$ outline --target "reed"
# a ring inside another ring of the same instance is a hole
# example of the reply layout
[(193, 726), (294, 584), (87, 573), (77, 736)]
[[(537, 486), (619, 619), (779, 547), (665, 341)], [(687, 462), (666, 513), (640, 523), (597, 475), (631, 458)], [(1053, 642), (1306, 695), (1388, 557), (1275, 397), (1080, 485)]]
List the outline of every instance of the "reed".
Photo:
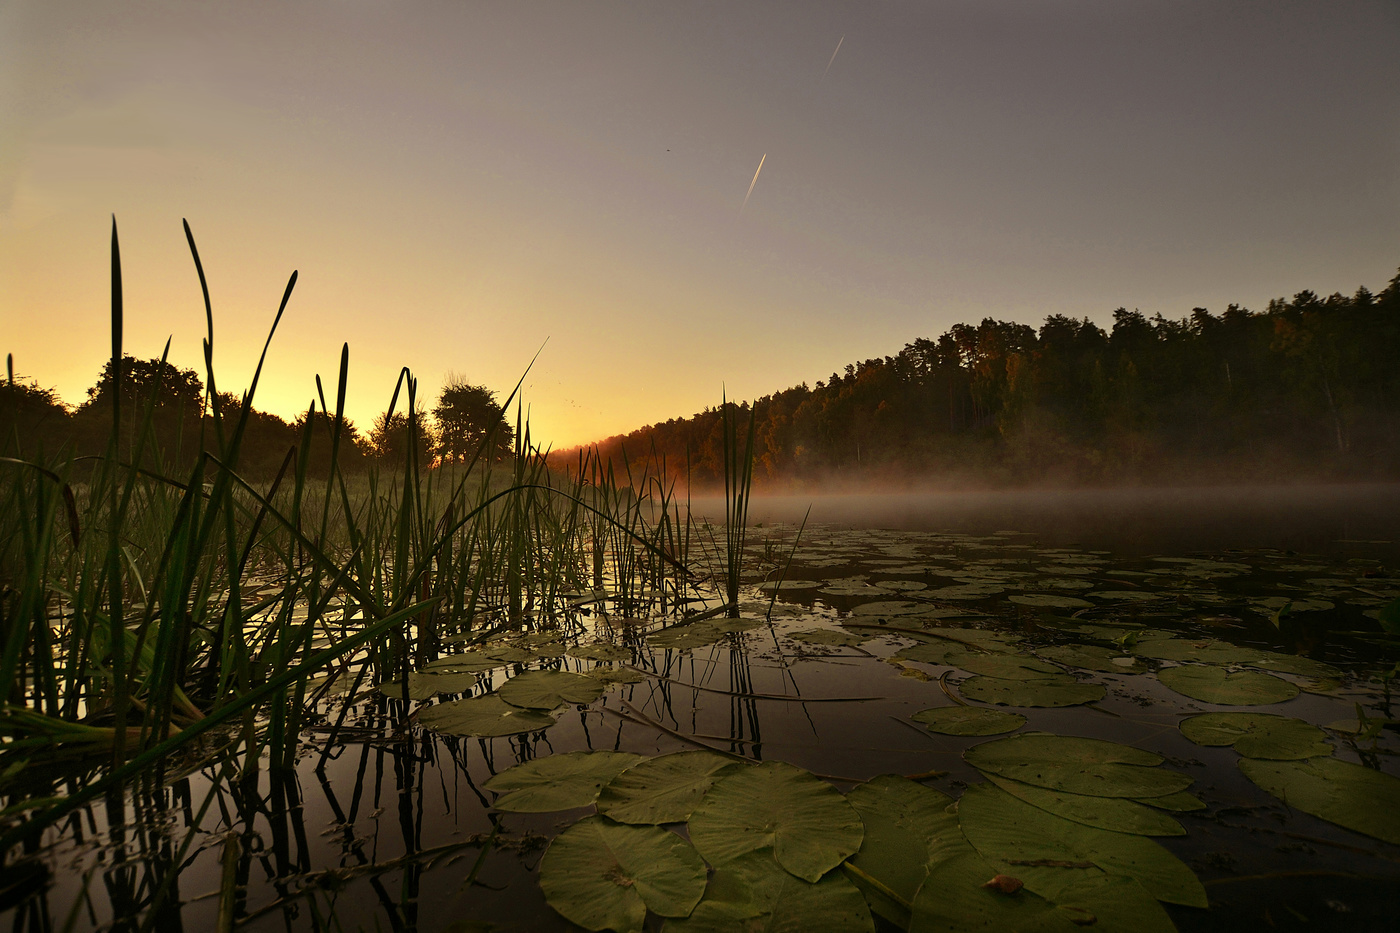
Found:
[[(399, 469), (349, 473), (343, 455), (349, 348), (344, 346), (331, 401), (320, 381), (300, 437), (271, 481), (255, 481), (239, 472), (242, 450), (264, 361), (298, 281), (292, 272), (251, 381), (234, 411), (210, 404), (192, 468), (173, 476), (153, 433), (154, 393), (134, 412), (121, 404), (124, 316), (119, 242), (115, 218), (112, 230), (112, 427), (107, 452), (98, 458), (76, 458), (63, 451), (25, 458), (9, 437), (1, 441), (0, 486), (0, 858), (88, 802), (178, 758), (196, 756), (211, 733), (245, 777), (264, 766), (277, 772), (293, 767), (306, 720), (338, 677), (369, 685), (401, 681), (449, 640), (471, 642), (500, 626), (576, 627), (572, 610), (592, 599), (628, 616), (683, 605), (693, 581), (685, 565), (691, 534), (666, 477), (581, 460), (576, 476), (553, 474), (518, 413), (514, 455), (503, 468), (489, 462), (495, 437), (485, 438), (469, 463), (436, 469), (417, 461), (418, 384), (405, 368), (388, 407), (407, 402), (408, 456)], [(214, 318), (210, 292), (193, 234), (184, 227), (203, 296), (207, 327), (203, 350), (208, 402), (217, 397)], [(309, 472), (311, 448), (323, 440), (330, 446), (329, 468), (320, 479)]]

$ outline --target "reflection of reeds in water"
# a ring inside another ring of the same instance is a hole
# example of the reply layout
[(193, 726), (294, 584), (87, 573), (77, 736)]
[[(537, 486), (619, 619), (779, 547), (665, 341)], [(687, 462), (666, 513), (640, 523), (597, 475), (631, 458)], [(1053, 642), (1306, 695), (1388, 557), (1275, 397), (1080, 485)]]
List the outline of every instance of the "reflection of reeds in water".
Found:
[[(572, 477), (553, 475), (530, 440), (528, 424), (517, 424), (514, 456), (505, 470), (489, 463), (490, 435), (468, 464), (427, 470), (410, 435), (402, 467), (349, 475), (341, 461), (349, 357), (344, 347), (332, 406), (322, 393), (273, 481), (257, 482), (238, 471), (265, 353), (240, 404), (231, 411), (212, 406), (198, 440), (204, 453), (184, 475), (172, 476), (154, 442), (155, 395), (133, 412), (114, 402), (112, 440), (101, 458), (3, 459), (0, 472), (0, 803), (4, 808), (0, 855), (126, 781), (181, 760), (188, 767), (215, 746), (236, 757), (240, 773), (251, 779), (263, 765), (280, 772), (292, 767), (308, 716), (323, 706), (333, 683), (352, 683), (355, 690), (400, 680), (448, 641), (471, 642), (500, 627), (576, 625), (570, 612), (609, 587), (608, 604), (626, 617), (682, 604), (691, 581), (684, 567), (689, 536), (664, 475), (618, 478), (591, 460)], [(120, 260), (114, 223), (112, 246), (112, 397), (120, 400), (123, 320)], [(199, 255), (185, 227), (206, 303), (205, 371), (210, 398), (216, 397), (212, 306)], [(418, 430), (417, 383), (405, 369), (390, 407), (407, 398), (409, 433)], [(311, 450), (330, 445), (325, 475), (311, 475)], [(269, 344), (297, 282), (292, 274), (267, 340)], [(333, 724), (343, 728), (347, 705)]]

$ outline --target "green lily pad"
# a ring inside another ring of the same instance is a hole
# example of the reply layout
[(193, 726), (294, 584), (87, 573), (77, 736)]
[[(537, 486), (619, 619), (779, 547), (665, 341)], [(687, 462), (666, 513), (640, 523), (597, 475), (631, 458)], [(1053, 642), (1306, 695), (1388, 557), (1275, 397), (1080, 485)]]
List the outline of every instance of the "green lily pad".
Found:
[(894, 658), (938, 665), (958, 667), (973, 653), (961, 643), (947, 640), (938, 641), (922, 643), (906, 647), (895, 654)]
[(497, 644), (486, 647), (485, 653), (488, 657), (502, 663), (522, 663), (534, 659), (536, 655), (532, 651), (506, 644)]
[(627, 933), (641, 930), (648, 910), (667, 917), (687, 917), (702, 897), (706, 886), (706, 868), (697, 851), (680, 836), (657, 827), (618, 824), (596, 815), (577, 822), (553, 840), (540, 863), (540, 885), (550, 906), (570, 921), (591, 931), (612, 930)]
[(1026, 718), (1019, 714), (986, 708), (955, 705), (922, 710), (913, 714), (911, 719), (926, 725), (930, 731), (946, 735), (977, 736), (997, 735), (1014, 731), (1026, 723)]
[(597, 803), (599, 812), (618, 822), (637, 824), (658, 824), (685, 821), (706, 793), (728, 770), (745, 766), (733, 759), (707, 751), (683, 751), (645, 760), (614, 777), (601, 791)]
[(496, 692), (502, 699), (513, 706), (530, 709), (552, 710), (567, 703), (590, 704), (603, 694), (603, 687), (596, 679), (566, 671), (531, 671), (516, 676), (505, 682)]
[(1288, 597), (1279, 596), (1251, 600), (1252, 603), (1261, 609), (1270, 613), (1276, 612), (1286, 607), (1289, 613), (1297, 613), (1332, 610), (1336, 606), (1330, 601), (1318, 599), (1292, 599)]
[(1224, 705), (1252, 706), (1279, 703), (1296, 697), (1300, 691), (1297, 686), (1283, 679), (1259, 671), (1244, 671), (1230, 672), (1218, 667), (1202, 665), (1192, 665), (1164, 669), (1158, 672), (1159, 681), (1176, 692), (1203, 702)]
[(1253, 782), (1294, 808), (1360, 833), (1400, 845), (1400, 778), (1331, 757), (1321, 757), (1298, 761), (1267, 761), (1241, 757), (1237, 766)]
[(494, 809), (510, 812), (548, 812), (588, 806), (594, 802), (602, 788), (626, 769), (645, 760), (643, 756), (613, 751), (579, 751), (534, 759), (515, 766), (490, 778), (483, 787), (503, 795), (494, 802)]
[(715, 869), (703, 898), (687, 919), (667, 920), (663, 928), (664, 933), (732, 933), (736, 931), (790, 931), (794, 933), (865, 933), (874, 929), (870, 911), (859, 890), (839, 872), (830, 872), (814, 884), (795, 877), (778, 864), (771, 849), (762, 849), (739, 856)]
[(469, 651), (442, 656), (420, 667), (420, 673), (450, 674), (461, 673), (481, 673), (501, 667), (503, 662), (486, 656), (484, 652)]
[(1228, 643), (1204, 639), (1195, 640), (1175, 637), (1147, 636), (1138, 640), (1132, 647), (1133, 653), (1143, 657), (1181, 662), (1191, 661), (1215, 664), (1236, 664), (1247, 663), (1260, 657), (1260, 652), (1256, 649), (1241, 648)]
[(1193, 782), (1187, 775), (1157, 768), (1163, 759), (1151, 752), (1098, 739), (1035, 732), (1020, 734), (974, 746), (963, 752), (964, 759), (983, 772), (1054, 790), (1091, 796), (1136, 798), (1160, 796), (1183, 790)]
[(996, 654), (970, 655), (958, 665), (968, 671), (986, 676), (1012, 680), (1043, 680), (1050, 676), (1063, 676), (1064, 672), (1058, 667), (1048, 662), (1032, 657), (1021, 655)]
[(933, 868), (912, 902), (909, 933), (945, 933), (949, 931), (1035, 931), (1039, 933), (1072, 933), (1079, 930), (1068, 915), (1046, 900), (1025, 889), (1007, 894), (985, 885), (1000, 872), (975, 851), (968, 851), (947, 860)]
[(1322, 730), (1302, 720), (1264, 713), (1228, 712), (1213, 712), (1190, 717), (1180, 723), (1180, 731), (1195, 744), (1206, 746), (1233, 746), (1238, 753), (1249, 758), (1280, 760), (1292, 760), (1332, 755), (1333, 751)]
[(904, 929), (909, 923), (908, 904), (912, 902), (928, 871), (929, 866), (969, 850), (955, 815), (947, 810), (953, 798), (901, 776), (883, 775), (853, 788), (845, 797), (864, 822), (865, 835), (859, 852), (848, 861), (851, 879), (864, 893), (877, 913)]
[(1024, 882), (1027, 890), (1053, 903), (1071, 918), (1077, 927), (1106, 931), (1130, 930), (1134, 933), (1177, 933), (1177, 928), (1164, 908), (1139, 882), (1131, 878), (1106, 874), (1098, 868), (1065, 868), (1006, 864), (1004, 871), (1013, 874)]
[(1027, 708), (1057, 708), (1095, 702), (1105, 697), (1106, 689), (1102, 685), (1079, 682), (1068, 674), (1034, 680), (1010, 680), (1002, 678), (975, 676), (961, 682), (957, 687), (964, 697), (981, 702)]
[(624, 667), (596, 667), (586, 671), (585, 675), (606, 686), (621, 684), (641, 683), (648, 679), (646, 675), (639, 671)]
[(762, 627), (767, 624), (764, 619), (751, 616), (745, 616), (738, 618), (723, 618), (711, 620), (706, 624), (715, 631), (724, 634), (742, 632)]
[(882, 616), (894, 616), (916, 614), (927, 608), (924, 604), (910, 601), (878, 601), (858, 605), (851, 610), (852, 616), (865, 616), (869, 615)]
[(1094, 645), (1059, 645), (1037, 649), (1037, 654), (1051, 661), (1082, 669), (1111, 673), (1135, 673), (1144, 670), (1141, 661), (1125, 654), (1120, 650)]
[(578, 646), (567, 650), (566, 654), (571, 657), (596, 661), (629, 661), (632, 657), (632, 651), (626, 647), (608, 642), (597, 642), (592, 644)]
[(1092, 796), (1063, 792), (1010, 780), (989, 772), (988, 779), (999, 788), (1027, 803), (1074, 822), (1111, 831), (1150, 836), (1185, 836), (1185, 830), (1178, 821), (1157, 810), (1127, 798)]
[(1307, 657), (1271, 652), (1259, 652), (1257, 659), (1244, 662), (1251, 666), (1315, 679), (1340, 678), (1346, 676), (1342, 670), (1332, 665)]
[(793, 639), (811, 644), (848, 647), (856, 646), (869, 639), (847, 632), (828, 629), (814, 629), (794, 633), (789, 636)]
[(410, 674), (408, 680), (411, 692), (429, 691), (429, 695), (444, 694), (461, 694), (470, 692), (477, 684), (479, 675), (474, 673), (430, 673), (419, 672)]
[(506, 703), (498, 695), (492, 695), (456, 700), (437, 704), (424, 709), (418, 714), (419, 722), (430, 730), (447, 734), (480, 737), (504, 736), (545, 729), (554, 724), (554, 719), (546, 712), (516, 707)]
[(647, 642), (653, 648), (688, 650), (713, 644), (725, 635), (706, 622), (703, 621), (676, 625), (648, 635)]
[(1172, 853), (1145, 836), (1110, 831), (1067, 820), (1025, 802), (988, 783), (969, 786), (958, 803), (958, 817), (965, 836), (985, 859), (1009, 861), (1047, 861), (1090, 862), (1109, 874), (1134, 878), (1157, 900), (1201, 908), (1209, 906), (1204, 889), (1192, 871)]
[(376, 688), (380, 694), (391, 699), (421, 701), (426, 700), (436, 695), (438, 691), (433, 685), (424, 680), (415, 679), (411, 674), (406, 692), (402, 681), (388, 681), (380, 683)]
[(1135, 798), (1136, 802), (1170, 812), (1194, 812), (1206, 809), (1206, 804), (1192, 794), (1183, 791), (1176, 793), (1153, 797)]
[(1094, 604), (1088, 601), (1076, 597), (1054, 594), (1016, 594), (1008, 597), (1009, 602), (1034, 608), (1061, 609), (1071, 609), (1092, 608)]
[(780, 581), (768, 581), (759, 585), (759, 589), (765, 592), (781, 591), (786, 592), (817, 588), (823, 585), (821, 580), (804, 580), (792, 579)]
[(778, 863), (798, 877), (813, 882), (859, 849), (864, 831), (859, 817), (835, 788), (806, 771), (782, 762), (771, 761), (727, 774), (711, 788), (690, 816), (689, 827), (692, 842), (712, 865), (718, 865), (756, 849), (773, 846)]
[(953, 586), (948, 586), (925, 591), (925, 595), (937, 600), (981, 600), (1004, 592), (1004, 587), (990, 584), (962, 584)]

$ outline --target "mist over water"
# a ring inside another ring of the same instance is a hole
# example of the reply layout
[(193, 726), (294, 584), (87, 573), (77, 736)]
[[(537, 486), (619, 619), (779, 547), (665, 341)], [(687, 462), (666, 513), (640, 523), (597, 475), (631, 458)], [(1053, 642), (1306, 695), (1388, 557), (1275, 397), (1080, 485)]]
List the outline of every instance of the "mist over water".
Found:
[[(749, 511), (750, 526), (801, 522), (810, 505), (809, 522), (857, 527), (987, 534), (1009, 530), (1039, 535), (1044, 546), (1106, 547), (1123, 555), (1265, 547), (1313, 553), (1343, 554), (1357, 546), (1392, 563), (1400, 554), (1400, 484), (1330, 484), (1038, 489), (755, 496)], [(694, 497), (691, 511), (714, 519), (723, 516), (723, 499), (716, 497)]]

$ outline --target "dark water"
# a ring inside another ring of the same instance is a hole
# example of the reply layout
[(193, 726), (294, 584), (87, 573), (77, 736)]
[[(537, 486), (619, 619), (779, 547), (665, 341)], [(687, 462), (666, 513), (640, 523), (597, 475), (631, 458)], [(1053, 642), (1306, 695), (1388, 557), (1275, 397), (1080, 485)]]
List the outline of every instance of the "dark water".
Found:
[[(1305, 692), (1268, 710), (1323, 725), (1356, 717), (1357, 704), (1384, 713), (1374, 672), (1395, 662), (1380, 644), (1352, 634), (1376, 629), (1366, 613), (1398, 595), (1400, 489), (1374, 486), (873, 496), (754, 501), (750, 547), (756, 578), (843, 582), (779, 593), (773, 623), (686, 650), (660, 648), (612, 627), (648, 679), (612, 688), (587, 708), (568, 707), (543, 732), (491, 739), (445, 737), (414, 725), (411, 705), (365, 693), (351, 700), (352, 735), (342, 734), (322, 762), (326, 730), (309, 730), (295, 771), (230, 782), (212, 765), (91, 809), (47, 837), (38, 859), (48, 876), (12, 883), (8, 913), (16, 929), (139, 928), (138, 918), (165, 885), (157, 928), (213, 929), (226, 856), (238, 882), (239, 929), (469, 930), (468, 920), (515, 930), (575, 930), (545, 903), (535, 872), (547, 840), (591, 809), (534, 815), (494, 813), (485, 780), (524, 760), (579, 749), (625, 750), (650, 756), (705, 745), (757, 759), (786, 761), (827, 777), (843, 790), (879, 774), (947, 773), (927, 783), (952, 795), (983, 777), (960, 757), (965, 749), (989, 739), (936, 735), (908, 719), (915, 711), (949, 704), (938, 666), (890, 660), (915, 640), (895, 632), (848, 627), (862, 618), (894, 630), (934, 624), (1010, 630), (1035, 645), (1064, 640), (1048, 614), (1009, 602), (1015, 593), (1143, 592), (1142, 600), (1095, 600), (1086, 617), (1225, 640), (1332, 662), (1349, 673), (1344, 682)], [(1168, 909), (1182, 930), (1281, 929), (1392, 930), (1400, 917), (1400, 848), (1287, 807), (1242, 776), (1233, 749), (1195, 746), (1176, 729), (1183, 715), (1222, 707), (1190, 700), (1148, 675), (1081, 674), (1108, 689), (1094, 706), (1022, 709), (1029, 730), (1096, 737), (1152, 750), (1192, 778), (1206, 811), (1179, 815), (1188, 835), (1157, 840), (1197, 871), (1211, 897), (1212, 910)], [(1361, 745), (1329, 732), (1337, 757), (1397, 774), (1395, 732), (1386, 729), (1377, 742)], [(1277, 629), (1255, 601), (1281, 595), (1331, 603), (1297, 625)], [(1157, 558), (1212, 554), (1248, 570), (1191, 579)], [(840, 628), (872, 636), (858, 648), (814, 646), (788, 637), (797, 631)], [(528, 668), (590, 669), (593, 662), (555, 657), (509, 666), (483, 678), (479, 693)], [(911, 601), (951, 615), (936, 624), (917, 614), (904, 625), (898, 611), (861, 614), (860, 606)], [(973, 599), (949, 595), (966, 572), (1004, 591)], [(810, 501), (813, 511), (791, 564), (787, 564), (795, 529)], [(752, 589), (745, 615), (764, 615), (768, 598)], [(1073, 585), (1078, 566), (1089, 587), (1054, 589)]]

